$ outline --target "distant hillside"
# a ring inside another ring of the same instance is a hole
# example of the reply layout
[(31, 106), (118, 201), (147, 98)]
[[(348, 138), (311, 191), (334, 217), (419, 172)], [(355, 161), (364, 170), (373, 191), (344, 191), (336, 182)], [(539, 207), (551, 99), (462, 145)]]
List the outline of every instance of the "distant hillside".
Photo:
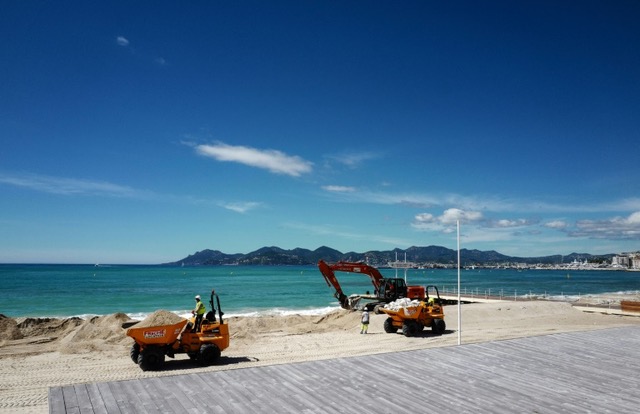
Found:
[[(397, 255), (398, 260), (404, 260), (406, 252), (406, 260), (419, 264), (432, 264), (449, 265), (457, 263), (457, 251), (440, 246), (412, 247), (405, 250), (396, 249), (385, 251), (369, 251), (361, 253), (353, 252), (343, 253), (337, 250), (324, 246), (312, 251), (304, 248), (298, 248), (287, 250), (274, 246), (261, 248), (253, 252), (245, 254), (226, 254), (218, 250), (205, 250), (195, 253), (175, 262), (165, 263), (164, 265), (206, 266), (215, 265), (315, 265), (321, 258), (327, 262), (344, 261), (365, 261), (373, 266), (382, 267), (395, 260)], [(609, 260), (614, 254), (595, 256), (584, 253), (575, 253), (565, 256), (558, 255), (528, 258), (507, 256), (494, 251), (487, 251), (460, 249), (461, 262), (463, 266), (476, 265), (487, 265), (507, 263), (546, 264), (570, 263), (574, 260)]]

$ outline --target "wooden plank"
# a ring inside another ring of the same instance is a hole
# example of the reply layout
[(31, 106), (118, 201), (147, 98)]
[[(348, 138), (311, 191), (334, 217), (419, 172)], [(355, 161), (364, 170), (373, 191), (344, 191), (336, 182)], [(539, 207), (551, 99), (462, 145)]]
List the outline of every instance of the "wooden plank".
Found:
[(159, 414), (160, 412), (156, 404), (157, 399), (162, 399), (148, 393), (142, 385), (140, 380), (130, 380), (123, 383), (123, 387), (126, 391), (128, 395), (133, 395), (130, 399), (137, 399), (143, 408), (143, 412), (146, 412), (152, 414)]
[(159, 408), (161, 412), (168, 413), (175, 413), (188, 412), (189, 408), (185, 407), (180, 400), (178, 395), (167, 387), (167, 384), (160, 378), (150, 378), (144, 381), (141, 381), (144, 387), (150, 395), (155, 396), (156, 400), (156, 404)]
[(86, 385), (87, 392), (89, 396), (94, 414), (107, 414), (108, 412), (105, 405), (98, 387), (96, 383), (91, 383)]
[(196, 380), (193, 374), (186, 374), (188, 375), (183, 375), (171, 377), (166, 377), (167, 380), (171, 381), (172, 387), (179, 389), (196, 409), (194, 412), (199, 412), (202, 408), (207, 406), (211, 398), (210, 394), (203, 391), (205, 384)]
[(141, 414), (145, 413), (142, 406), (136, 398), (132, 400), (126, 391), (126, 388), (123, 388), (121, 380), (108, 383), (111, 390), (117, 405), (121, 413), (126, 414), (133, 414), (137, 413)]
[(65, 404), (65, 408), (67, 412), (79, 412), (79, 407), (77, 398), (73, 386), (65, 386), (62, 391)]
[(49, 388), (48, 393), (48, 398), (49, 412), (50, 414), (57, 413), (62, 413), (66, 412), (66, 410), (63, 393), (63, 387), (58, 386)]
[(93, 408), (87, 388), (86, 384), (79, 384), (70, 386), (74, 389), (78, 403), (79, 410), (81, 414), (93, 414), (94, 412)]
[(97, 386), (101, 396), (104, 404), (108, 413), (119, 413), (121, 412), (116, 400), (108, 383), (98, 383)]
[[(273, 398), (274, 395), (281, 395), (281, 388), (279, 378), (267, 369), (269, 367), (262, 367), (266, 369), (254, 370), (235, 370), (224, 376), (215, 376), (215, 373), (198, 374), (203, 377), (214, 377), (215, 382), (217, 384), (225, 389), (230, 389), (235, 384), (239, 384), (245, 391), (243, 394), (252, 401), (252, 403), (260, 408), (257, 412), (266, 412), (289, 413), (296, 414), (300, 411), (293, 409), (286, 404)], [(210, 380), (206, 383), (213, 384), (214, 381)]]
[(252, 411), (261, 410), (269, 406), (266, 404), (260, 405), (263, 401), (255, 396), (254, 391), (254, 387), (247, 383), (247, 379), (243, 376), (244, 370), (237, 370), (232, 374), (221, 376), (210, 373), (202, 373), (194, 374), (195, 380), (202, 384), (202, 390), (208, 397), (206, 402), (206, 406), (215, 412), (225, 412), (226, 402), (222, 401), (217, 397), (220, 393), (221, 388), (230, 390), (229, 395), (235, 399), (242, 399), (247, 400), (246, 404), (252, 408)]

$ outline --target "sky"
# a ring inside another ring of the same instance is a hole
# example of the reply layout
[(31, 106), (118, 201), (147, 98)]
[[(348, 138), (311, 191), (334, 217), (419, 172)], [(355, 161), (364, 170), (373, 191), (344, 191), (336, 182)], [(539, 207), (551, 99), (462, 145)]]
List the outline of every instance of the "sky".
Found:
[(606, 254), (640, 250), (640, 3), (636, 1), (299, 1), (29, 1), (7, 0), (0, 21), (0, 263), (165, 263), (208, 248), (230, 253), (248, 253), (265, 246), (311, 249), (326, 246), (348, 253), (434, 245), (457, 249), (457, 222), (460, 225), (460, 248), (497, 251), (503, 254), (524, 257), (577, 253)]

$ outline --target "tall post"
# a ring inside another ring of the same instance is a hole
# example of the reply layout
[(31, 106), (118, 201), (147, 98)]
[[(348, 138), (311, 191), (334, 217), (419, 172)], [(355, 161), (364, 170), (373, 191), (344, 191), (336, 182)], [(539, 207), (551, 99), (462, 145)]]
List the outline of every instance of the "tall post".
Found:
[(458, 265), (457, 269), (458, 277), (458, 316), (457, 320), (458, 328), (458, 345), (461, 345), (461, 333), (462, 329), (461, 324), (461, 297), (460, 290), (461, 292), (460, 269), (460, 224), (458, 219), (457, 222), (457, 246), (458, 254), (457, 252)]

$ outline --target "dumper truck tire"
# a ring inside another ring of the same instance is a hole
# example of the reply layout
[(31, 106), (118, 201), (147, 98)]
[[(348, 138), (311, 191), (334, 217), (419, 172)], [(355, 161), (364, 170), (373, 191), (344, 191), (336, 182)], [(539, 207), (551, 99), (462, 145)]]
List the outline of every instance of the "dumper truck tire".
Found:
[(441, 335), (445, 332), (446, 328), (445, 320), (441, 319), (434, 319), (432, 322), (432, 332), (437, 335)]
[(208, 366), (213, 364), (217, 361), (221, 354), (220, 349), (216, 345), (212, 344), (204, 344), (200, 349), (200, 353), (197, 359), (198, 363), (203, 366)]
[(396, 333), (398, 329), (398, 328), (393, 325), (393, 319), (391, 318), (387, 318), (385, 321), (383, 326), (386, 333)]
[(140, 348), (138, 344), (139, 343), (134, 342), (130, 350), (130, 356), (132, 360), (135, 364), (138, 364), (138, 359), (140, 352)]
[(416, 324), (414, 321), (405, 321), (403, 325), (402, 330), (403, 334), (407, 337), (410, 337), (415, 336), (418, 331)]
[(138, 364), (143, 371), (149, 371), (158, 370), (163, 364), (165, 359), (165, 355), (163, 351), (157, 347), (150, 346), (141, 351), (138, 357)]

